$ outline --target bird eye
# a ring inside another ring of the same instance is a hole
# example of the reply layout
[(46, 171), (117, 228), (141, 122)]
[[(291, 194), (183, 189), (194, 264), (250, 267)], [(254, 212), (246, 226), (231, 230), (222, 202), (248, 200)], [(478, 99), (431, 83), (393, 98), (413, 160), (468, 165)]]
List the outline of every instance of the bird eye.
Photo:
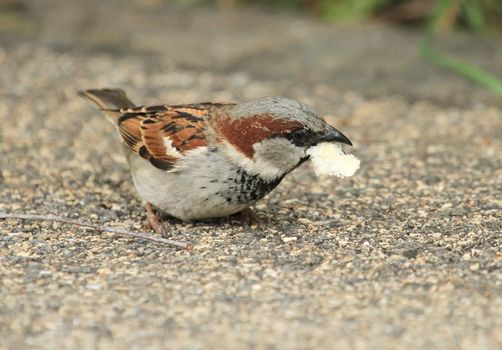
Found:
[(293, 142), (296, 146), (305, 146), (309, 145), (310, 141), (310, 134), (309, 130), (303, 129), (300, 129), (293, 131), (288, 135), (288, 139)]

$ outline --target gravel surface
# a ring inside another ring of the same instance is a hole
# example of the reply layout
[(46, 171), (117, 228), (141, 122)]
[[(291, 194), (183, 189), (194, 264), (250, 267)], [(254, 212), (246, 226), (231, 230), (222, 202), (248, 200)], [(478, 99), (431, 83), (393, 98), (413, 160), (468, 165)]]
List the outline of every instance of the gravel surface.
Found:
[[(502, 126), (499, 100), (488, 93), (448, 75), (444, 80), (444, 96), (430, 98), (405, 75), (411, 93), (377, 93), (321, 80), (301, 81), (294, 68), (289, 79), (287, 63), (273, 80), (252, 71), (261, 64), (259, 51), (242, 66), (214, 62), (184, 64), (154, 51), (162, 42), (152, 34), (158, 22), (130, 24), (138, 36), (142, 29), (150, 53), (136, 47), (116, 49), (104, 39), (82, 36), (82, 47), (69, 39), (80, 40), (78, 32), (48, 33), (52, 17), (45, 15), (35, 23), (14, 39), (11, 28), (3, 29), (0, 52), (0, 212), (51, 214), (138, 230), (145, 216), (141, 201), (137, 199), (113, 126), (75, 94), (81, 88), (112, 86), (124, 87), (137, 104), (166, 102), (178, 103), (208, 100), (241, 101), (264, 95), (288, 95), (312, 104), (355, 143), (354, 151), (363, 163), (359, 172), (352, 179), (316, 178), (309, 163), (288, 176), (278, 188), (256, 206), (257, 214), (269, 222), (261, 228), (245, 228), (231, 220), (187, 224), (173, 221), (172, 238), (191, 242), (195, 247), (189, 251), (57, 223), (0, 221), (0, 349), (63, 348), (101, 349), (212, 348), (321, 348), (501, 349), (502, 343)], [(219, 34), (235, 61), (250, 53), (238, 45), (246, 34), (239, 31), (238, 10), (222, 25), (235, 30), (234, 35)], [(204, 21), (221, 15), (203, 8), (196, 11), (184, 36), (197, 44)], [(119, 10), (131, 16), (162, 15), (166, 23), (183, 23), (174, 11), (139, 10), (132, 5)], [(275, 25), (286, 40), (291, 17), (257, 16), (265, 29)], [(299, 18), (302, 28), (336, 33), (336, 28)], [(265, 45), (268, 33), (261, 29), (248, 44)], [(28, 2), (27, 21), (37, 12), (44, 1)], [(449, 95), (452, 85), (467, 93), (463, 101)], [(357, 42), (362, 29), (344, 29)], [(187, 49), (187, 44), (172, 42), (173, 51)], [(242, 23), (252, 22), (247, 11), (241, 13)], [(400, 38), (415, 38), (415, 33), (399, 33)], [(56, 14), (75, 13), (62, 6)], [(360, 67), (347, 61), (349, 73)], [(490, 61), (480, 49), (479, 62)], [(500, 43), (491, 52), (502, 50)]]

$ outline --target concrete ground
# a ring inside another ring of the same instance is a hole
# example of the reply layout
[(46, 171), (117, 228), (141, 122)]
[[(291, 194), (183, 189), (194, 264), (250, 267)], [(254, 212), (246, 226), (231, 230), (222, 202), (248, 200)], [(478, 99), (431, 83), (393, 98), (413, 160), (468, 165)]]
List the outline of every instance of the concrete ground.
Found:
[[(502, 349), (502, 122), (500, 97), (420, 60), (416, 52), (420, 34), (375, 23), (356, 26), (321, 23), (301, 16), (270, 14), (252, 8), (218, 11), (208, 8), (177, 8), (160, 1), (97, 1), (0, 0), (0, 183), (0, 212), (51, 214), (138, 230), (145, 215), (141, 202), (136, 197), (113, 127), (75, 94), (81, 88), (112, 86), (125, 88), (137, 104), (194, 102), (203, 100), (242, 101), (265, 95), (287, 95), (314, 105), (328, 120), (350, 137), (363, 166), (353, 179), (315, 178), (309, 163), (288, 176), (277, 189), (256, 206), (257, 214), (270, 222), (261, 228), (244, 228), (231, 220), (190, 224), (175, 222), (171, 238), (191, 242), (195, 248), (191, 251), (57, 223), (0, 220), (0, 349), (70, 348), (95, 349), (225, 348), (372, 349)], [(496, 73), (502, 72), (502, 44), (494, 38), (480, 39), (453, 33), (439, 40), (443, 49)]]

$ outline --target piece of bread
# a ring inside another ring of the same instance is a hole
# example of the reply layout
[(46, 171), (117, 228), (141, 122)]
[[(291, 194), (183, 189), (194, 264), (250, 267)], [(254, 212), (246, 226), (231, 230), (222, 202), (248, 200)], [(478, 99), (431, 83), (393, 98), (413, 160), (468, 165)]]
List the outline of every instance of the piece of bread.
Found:
[(341, 177), (348, 177), (353, 176), (360, 166), (360, 160), (351, 154), (345, 154), (340, 144), (324, 142), (310, 148), (307, 153), (311, 158), (316, 175), (327, 175)]

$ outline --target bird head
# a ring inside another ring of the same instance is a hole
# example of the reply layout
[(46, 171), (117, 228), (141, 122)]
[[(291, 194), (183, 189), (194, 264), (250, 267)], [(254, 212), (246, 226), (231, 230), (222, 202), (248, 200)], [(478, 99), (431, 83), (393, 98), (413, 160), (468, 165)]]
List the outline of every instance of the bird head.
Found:
[(269, 180), (281, 178), (308, 159), (307, 149), (321, 142), (337, 142), (352, 145), (349, 139), (339, 131), (325, 122), (309, 105), (296, 100), (283, 97), (270, 97), (256, 99), (249, 102), (232, 106), (223, 114), (216, 118), (216, 131), (218, 142), (227, 156), (235, 163), (251, 174), (255, 174)]

